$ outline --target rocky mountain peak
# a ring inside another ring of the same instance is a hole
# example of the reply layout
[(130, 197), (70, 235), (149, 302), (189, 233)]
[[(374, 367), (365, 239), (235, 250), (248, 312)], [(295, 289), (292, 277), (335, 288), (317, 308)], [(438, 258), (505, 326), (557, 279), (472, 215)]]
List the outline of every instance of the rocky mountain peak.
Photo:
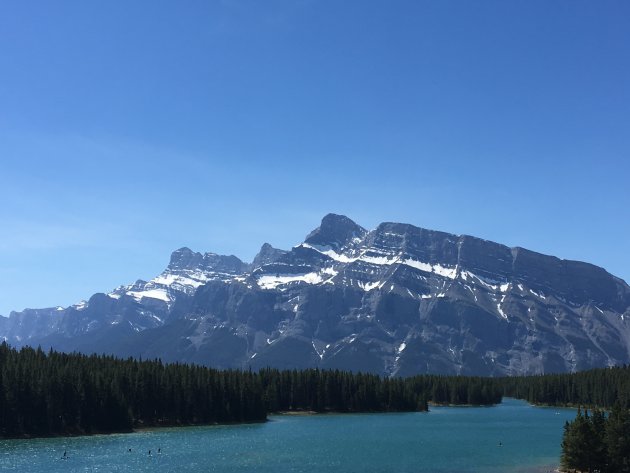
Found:
[(167, 271), (174, 272), (188, 270), (213, 271), (232, 273), (242, 273), (246, 268), (246, 264), (242, 262), (239, 258), (233, 255), (220, 255), (213, 253), (203, 253), (195, 252), (186, 247), (173, 251)]
[(195, 265), (203, 256), (199, 253), (193, 252), (190, 248), (186, 247), (182, 247), (172, 252), (169, 263), (168, 268), (173, 270), (180, 269), (185, 269)]
[(264, 243), (258, 253), (254, 258), (252, 265), (254, 269), (263, 265), (272, 263), (276, 261), (280, 258), (287, 253), (287, 251), (275, 248), (268, 243)]
[(322, 246), (330, 246), (334, 248), (340, 248), (352, 241), (355, 238), (363, 238), (367, 232), (364, 228), (360, 226), (346, 216), (330, 213), (323, 218), (319, 227), (311, 232), (305, 239), (305, 243)]
[(173, 252), (168, 268), (150, 281), (138, 281), (69, 307), (26, 310), (0, 322), (0, 337), (17, 346), (28, 344), (70, 351), (101, 352), (235, 368), (299, 368), (314, 367), (365, 371), (390, 376), (403, 376), (425, 373), (501, 375), (572, 371), (630, 362), (630, 286), (595, 265), (566, 260), (465, 235), (457, 235), (394, 222), (384, 222), (369, 233), (344, 215), (328, 214), (304, 242), (285, 252), (265, 242), (251, 265), (233, 256), (199, 253), (184, 247)]

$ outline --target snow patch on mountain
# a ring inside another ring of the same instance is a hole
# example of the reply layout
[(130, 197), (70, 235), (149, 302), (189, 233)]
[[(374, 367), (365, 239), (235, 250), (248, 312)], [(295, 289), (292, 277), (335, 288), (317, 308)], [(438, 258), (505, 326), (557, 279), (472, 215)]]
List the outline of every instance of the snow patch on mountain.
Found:
[(260, 288), (265, 289), (275, 289), (279, 287), (290, 283), (303, 282), (309, 284), (317, 284), (322, 282), (322, 278), (319, 273), (312, 272), (298, 275), (293, 274), (273, 275), (266, 275), (259, 277), (257, 281)]
[[(630, 309), (628, 285), (598, 268), (476, 239), (426, 230), (404, 224), (384, 223), (369, 233), (345, 217), (331, 214), (300, 244), (285, 252), (265, 243), (251, 265), (236, 257), (194, 252), (186, 247), (175, 251), (166, 270), (154, 278), (119, 287), (107, 294), (95, 294), (88, 300), (66, 310), (53, 307), (12, 315), (0, 336), (17, 345), (45, 340), (51, 335), (76, 350), (70, 342), (84, 334), (93, 334), (100, 351), (116, 345), (117, 339), (102, 341), (101, 328), (115, 329), (125, 351), (144, 343), (137, 353), (166, 355), (171, 360), (191, 360), (235, 368), (272, 366), (329, 367), (342, 366), (398, 376), (446, 370), (458, 373), (479, 370), (488, 375), (575, 369), (575, 365), (598, 366), (610, 359), (627, 363)], [(175, 342), (158, 347), (149, 344), (149, 333), (129, 344), (126, 336), (162, 326)], [(532, 342), (541, 342), (541, 356), (532, 352)], [(186, 318), (186, 331), (172, 321)], [(470, 366), (461, 353), (472, 351)], [(565, 363), (568, 352), (572, 354), (572, 367)], [(573, 340), (580, 340), (586, 348), (575, 346)], [(547, 340), (557, 340), (559, 344), (551, 346)]]
[(165, 289), (151, 289), (143, 291), (127, 291), (127, 294), (139, 301), (145, 298), (157, 299), (169, 303), (173, 301)]
[(197, 288), (210, 280), (215, 273), (207, 273), (199, 271), (185, 271), (183, 274), (163, 273), (159, 276), (151, 280), (152, 283), (169, 287), (175, 287), (183, 291), (184, 291), (190, 288)]

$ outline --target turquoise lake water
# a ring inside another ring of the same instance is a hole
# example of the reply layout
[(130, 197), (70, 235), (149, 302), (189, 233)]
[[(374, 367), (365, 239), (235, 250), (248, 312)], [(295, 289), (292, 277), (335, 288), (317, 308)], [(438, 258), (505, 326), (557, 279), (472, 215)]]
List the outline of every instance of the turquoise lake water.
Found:
[[(274, 416), (265, 424), (158, 429), (129, 434), (103, 435), (87, 437), (0, 441), (0, 471), (43, 473), (66, 472), (275, 472), (358, 472), (506, 473), (547, 471), (557, 465), (564, 421), (575, 417), (575, 410), (533, 407), (522, 401), (506, 399), (496, 407), (475, 408), (435, 407), (428, 413), (330, 415), (300, 416)], [(67, 460), (61, 459), (66, 450)]]

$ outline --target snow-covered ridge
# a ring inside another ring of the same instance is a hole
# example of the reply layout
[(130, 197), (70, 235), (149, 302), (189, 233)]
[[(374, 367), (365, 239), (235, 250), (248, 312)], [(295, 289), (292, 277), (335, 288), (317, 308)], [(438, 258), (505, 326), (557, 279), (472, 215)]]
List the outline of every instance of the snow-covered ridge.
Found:
[[(83, 345), (99, 351), (122, 349), (125, 355), (131, 347), (143, 356), (161, 350), (172, 358), (239, 368), (272, 366), (287, 360), (300, 366), (328, 368), (340, 365), (372, 370), (387, 376), (405, 376), (444, 368), (463, 375), (477, 369), (486, 376), (563, 369), (626, 363), (630, 333), (630, 290), (624, 282), (609, 277), (601, 270), (465, 236), (458, 236), (390, 222), (367, 232), (342, 216), (325, 217), (320, 227), (293, 249), (279, 250), (266, 243), (250, 264), (234, 256), (195, 252), (185, 247), (173, 252), (167, 268), (157, 276), (114, 289), (107, 295), (95, 294), (87, 301), (64, 309), (58, 307), (26, 311), (7, 320), (0, 337), (15, 345), (36, 344), (41, 340), (61, 340), (69, 351)], [(150, 333), (136, 339), (136, 333), (160, 327), (161, 333), (155, 340)], [(479, 350), (471, 365), (466, 351)], [(506, 345), (505, 328), (516, 336)], [(569, 354), (566, 365), (556, 362)], [(185, 326), (174, 321), (186, 320)]]
[[(325, 245), (319, 245), (305, 242), (298, 245), (293, 249), (303, 248), (310, 249), (332, 260), (326, 268), (314, 271), (309, 266), (309, 271), (297, 272), (288, 270), (295, 266), (288, 263), (276, 263), (275, 268), (286, 266), (287, 270), (280, 273), (264, 272), (257, 277), (258, 286), (263, 289), (278, 289), (283, 290), (295, 284), (310, 284), (314, 285), (333, 284), (353, 285), (367, 292), (377, 289), (381, 290), (386, 284), (390, 291), (394, 291), (395, 286), (405, 290), (411, 298), (426, 299), (446, 297), (448, 287), (444, 286), (439, 290), (431, 291), (431, 293), (418, 293), (406, 287), (388, 283), (388, 277), (377, 268), (397, 265), (409, 267), (442, 278), (446, 281), (460, 281), (470, 291), (477, 301), (477, 296), (469, 285), (476, 286), (487, 292), (505, 294), (511, 290), (512, 283), (480, 276), (471, 271), (462, 269), (458, 265), (452, 266), (421, 261), (412, 257), (395, 247), (385, 249), (371, 246), (362, 248), (354, 246), (338, 249)], [(351, 276), (340, 279), (333, 278), (349, 264), (364, 263), (369, 266), (358, 269), (351, 269)], [(498, 312), (503, 316), (502, 309), (498, 308)], [(375, 269), (368, 269), (373, 265)], [(521, 292), (523, 286), (519, 284)]]
[(376, 265), (383, 265), (402, 264), (427, 272), (434, 273), (447, 278), (454, 279), (457, 277), (457, 266), (453, 267), (443, 266), (439, 264), (432, 264), (415, 260), (411, 258), (405, 258), (401, 255), (394, 255), (371, 248), (364, 249), (359, 252), (358, 256), (348, 256), (342, 253), (337, 253), (330, 247), (302, 243), (296, 247), (300, 247), (312, 249), (340, 263), (352, 263), (358, 261)]
[(178, 274), (165, 272), (150, 281), (153, 283), (169, 287), (177, 287), (184, 291), (191, 288), (195, 288), (195, 289), (209, 281), (215, 273), (210, 273), (199, 271), (182, 271), (182, 273)]
[(131, 296), (139, 302), (148, 299), (165, 302), (170, 307), (180, 293), (191, 295), (201, 286), (212, 280), (222, 280), (226, 282), (234, 278), (234, 275), (227, 273), (194, 269), (171, 270), (167, 269), (159, 275), (147, 282), (139, 281), (133, 284), (125, 286), (121, 286), (108, 294), (109, 297), (117, 299), (124, 295)]
[(155, 289), (148, 289), (141, 291), (127, 291), (126, 294), (134, 298), (139, 301), (145, 298), (148, 298), (160, 300), (169, 303), (173, 300), (170, 297), (167, 290), (162, 288), (157, 288)]
[[(496, 291), (506, 292), (508, 290), (509, 282), (492, 280), (480, 276), (469, 271), (461, 270), (457, 266), (447, 266), (436, 263), (430, 263), (421, 261), (402, 255), (394, 255), (372, 248), (361, 249), (356, 256), (349, 256), (345, 254), (336, 252), (330, 247), (319, 246), (306, 243), (302, 243), (296, 247), (309, 248), (327, 256), (335, 261), (339, 263), (346, 263), (362, 262), (375, 265), (384, 265), (388, 266), (396, 264), (406, 265), (424, 272), (431, 273), (449, 279), (457, 279), (458, 277), (466, 281), (470, 279), (481, 284), (487, 288)], [(378, 286), (376, 283), (372, 288)]]
[[(376, 290), (401, 294), (419, 300), (435, 299), (453, 296), (460, 297), (463, 291), (477, 303), (484, 304), (500, 316), (507, 319), (506, 311), (510, 311), (510, 299), (505, 294), (521, 297), (533, 295), (542, 302), (556, 296), (545, 288), (543, 293), (539, 284), (534, 284), (531, 290), (529, 281), (502, 269), (501, 264), (509, 259), (509, 250), (506, 246), (507, 255), (487, 248), (483, 250), (491, 264), (471, 263), (470, 252), (463, 254), (461, 249), (467, 238), (432, 232), (400, 224), (386, 223), (369, 232), (357, 226), (345, 217), (333, 216), (320, 229), (289, 251), (275, 249), (270, 244), (264, 244), (258, 256), (258, 265), (244, 263), (235, 256), (223, 256), (212, 253), (197, 253), (185, 247), (173, 252), (168, 268), (153, 279), (119, 287), (107, 294), (111, 298), (131, 297), (151, 311), (161, 313), (172, 308), (177, 298), (183, 295), (191, 296), (202, 286), (211, 281), (243, 284), (252, 289), (290, 291), (304, 285), (335, 285), (360, 289), (368, 293)], [(78, 310), (86, 309), (87, 303), (73, 306)], [(307, 249), (312, 251), (294, 251), (299, 249)], [(406, 271), (406, 267), (418, 271)], [(458, 251), (456, 259), (453, 251)]]
[(339, 273), (331, 267), (326, 267), (317, 272), (312, 271), (303, 273), (283, 273), (267, 274), (263, 273), (257, 276), (256, 282), (261, 289), (276, 289), (282, 286), (294, 283), (321, 284), (331, 283), (331, 280)]
[[(402, 265), (447, 279), (454, 280), (459, 279), (473, 284), (478, 284), (491, 291), (505, 293), (509, 288), (509, 283), (488, 279), (458, 267), (420, 261), (400, 252), (394, 247), (385, 249), (372, 247), (362, 248), (354, 246), (362, 241), (355, 237), (351, 246), (337, 250), (329, 246), (312, 244), (304, 242), (294, 247), (311, 249), (331, 259), (333, 263), (324, 268), (295, 273), (295, 265), (288, 263), (275, 263), (276, 266), (287, 266), (287, 270), (280, 273), (260, 271), (260, 267), (253, 273), (238, 274), (193, 268), (169, 268), (148, 282), (140, 281), (130, 285), (120, 287), (109, 293), (109, 297), (117, 299), (124, 295), (130, 296), (140, 303), (152, 300), (163, 303), (170, 308), (180, 293), (192, 296), (199, 287), (213, 280), (221, 280), (225, 282), (243, 282), (249, 277), (253, 276), (259, 288), (265, 290), (283, 290), (295, 284), (308, 284), (313, 285), (334, 284), (333, 280), (343, 265), (359, 262), (377, 266)], [(359, 277), (349, 282), (367, 292), (385, 287), (386, 280), (372, 280)], [(408, 295), (422, 299), (445, 296), (444, 292), (429, 294), (416, 294), (407, 288)], [(394, 290), (393, 284), (389, 290)]]
[(322, 282), (322, 278), (319, 273), (311, 272), (306, 274), (296, 275), (266, 275), (259, 277), (257, 281), (260, 288), (265, 289), (275, 289), (282, 285), (297, 282), (304, 282), (310, 284), (317, 284)]
[[(489, 279), (459, 267), (420, 260), (402, 250), (403, 235), (385, 231), (384, 236), (400, 238), (394, 243), (364, 246), (367, 240), (354, 236), (342, 247), (304, 242), (293, 248), (305, 248), (315, 251), (331, 260), (324, 268), (309, 266), (302, 272), (291, 260), (274, 262), (274, 266), (287, 266), (286, 270), (264, 269), (265, 264), (251, 272), (253, 268), (237, 268), (230, 259), (228, 266), (224, 260), (232, 258), (240, 262), (236, 257), (225, 257), (211, 253), (197, 254), (186, 248), (174, 251), (169, 268), (148, 282), (138, 281), (133, 284), (119, 287), (108, 294), (111, 298), (117, 299), (124, 295), (132, 297), (139, 302), (165, 303), (169, 309), (180, 294), (193, 295), (198, 288), (210, 281), (237, 282), (255, 281), (254, 285), (265, 290), (283, 290), (297, 284), (319, 285), (328, 284), (349, 284), (368, 292), (377, 289), (400, 287), (412, 297), (423, 299), (445, 296), (446, 287), (429, 293), (419, 293), (406, 287), (388, 283), (388, 276), (382, 274), (377, 267), (404, 266), (448, 280), (460, 280), (494, 293), (507, 293), (511, 287), (508, 282)], [(374, 269), (359, 268), (357, 275), (349, 278), (335, 279), (341, 269), (352, 263), (363, 263)]]

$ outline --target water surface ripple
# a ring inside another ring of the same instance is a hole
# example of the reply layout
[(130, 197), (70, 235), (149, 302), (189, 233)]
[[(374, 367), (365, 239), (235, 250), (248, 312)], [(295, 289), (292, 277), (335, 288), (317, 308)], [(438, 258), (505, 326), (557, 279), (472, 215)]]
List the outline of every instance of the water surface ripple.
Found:
[(324, 472), (365, 473), (411, 473), (420, 472), (443, 473), (497, 473), (547, 471), (558, 463), (562, 430), (565, 420), (574, 418), (575, 412), (569, 409), (537, 408), (519, 400), (505, 399), (500, 406), (480, 408), (465, 407), (459, 408), (435, 407), (428, 413), (329, 415), (303, 416), (273, 416), (264, 424), (157, 429), (128, 434), (102, 435), (83, 437), (0, 441), (0, 471), (41, 473), (72, 472), (215, 472), (238, 473), (248, 472), (299, 473)]

